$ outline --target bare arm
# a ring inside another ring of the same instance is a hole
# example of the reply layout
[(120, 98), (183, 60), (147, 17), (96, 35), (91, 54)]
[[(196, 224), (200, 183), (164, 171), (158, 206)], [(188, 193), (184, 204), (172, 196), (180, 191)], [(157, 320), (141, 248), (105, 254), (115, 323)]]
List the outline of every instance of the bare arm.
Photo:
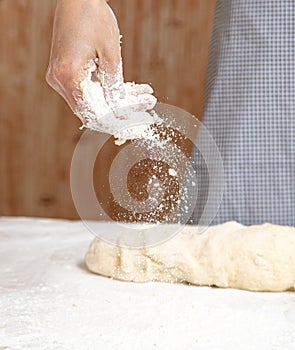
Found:
[(106, 90), (106, 99), (111, 99), (107, 92), (108, 88), (114, 83), (114, 77), (116, 77), (116, 83), (122, 84), (121, 93), (124, 94), (121, 58), (120, 34), (116, 18), (105, 0), (57, 0), (57, 4), (54, 23), (52, 45), (49, 65), (46, 77), (48, 84), (60, 94), (67, 102), (75, 114), (77, 110), (77, 100), (81, 95), (79, 90), (81, 82), (85, 76), (87, 68), (91, 65), (96, 65), (98, 70), (105, 75), (103, 88)]

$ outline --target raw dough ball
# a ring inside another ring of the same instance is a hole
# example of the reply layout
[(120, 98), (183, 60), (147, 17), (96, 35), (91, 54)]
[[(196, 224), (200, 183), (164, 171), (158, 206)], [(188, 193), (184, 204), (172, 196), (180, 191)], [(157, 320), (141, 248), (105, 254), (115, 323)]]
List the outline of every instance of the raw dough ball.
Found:
[(86, 255), (86, 263), (89, 270), (99, 274), (121, 280), (139, 282), (155, 281), (176, 282), (186, 282), (196, 285), (203, 285), (244, 289), (255, 291), (283, 291), (295, 288), (295, 228), (291, 227), (266, 224), (247, 227), (235, 222), (229, 222), (224, 224), (210, 227), (201, 235), (195, 234), (196, 229), (192, 226), (187, 226), (176, 236), (170, 240), (158, 246), (147, 249), (133, 249), (121, 248), (97, 239), (93, 240)]

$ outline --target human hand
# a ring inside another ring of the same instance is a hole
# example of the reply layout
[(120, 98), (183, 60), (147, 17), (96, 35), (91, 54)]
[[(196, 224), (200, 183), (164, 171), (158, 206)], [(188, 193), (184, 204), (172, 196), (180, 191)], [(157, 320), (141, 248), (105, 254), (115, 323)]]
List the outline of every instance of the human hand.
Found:
[[(106, 101), (112, 109), (120, 108), (120, 100), (125, 98), (126, 92), (124, 85), (121, 54), (120, 39), (120, 34), (116, 18), (105, 0), (57, 0), (57, 5), (54, 23), (52, 45), (50, 60), (46, 79), (49, 85), (55, 89), (67, 102), (75, 114), (80, 115), (78, 101), (82, 99), (80, 84), (90, 70), (94, 72), (96, 71), (101, 78), (101, 83)], [(134, 93), (146, 99), (146, 94), (151, 94), (153, 89), (148, 85), (144, 84), (135, 87)]]

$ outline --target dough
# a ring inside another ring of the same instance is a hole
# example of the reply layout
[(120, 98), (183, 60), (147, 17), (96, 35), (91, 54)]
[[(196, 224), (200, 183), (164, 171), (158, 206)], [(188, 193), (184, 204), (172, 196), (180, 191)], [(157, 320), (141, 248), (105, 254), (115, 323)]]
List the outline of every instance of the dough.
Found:
[(195, 234), (196, 229), (192, 226), (184, 226), (183, 230), (177, 236), (158, 246), (147, 249), (133, 249), (121, 248), (105, 242), (97, 238), (93, 240), (86, 255), (86, 264), (90, 271), (119, 280), (139, 282), (155, 281), (172, 282), (185, 282), (196, 285), (216, 286), (226, 288), (235, 288), (256, 291), (282, 291), (295, 289), (295, 228), (270, 224), (266, 224), (246, 227), (235, 222), (229, 222), (224, 224), (210, 227), (201, 235)]

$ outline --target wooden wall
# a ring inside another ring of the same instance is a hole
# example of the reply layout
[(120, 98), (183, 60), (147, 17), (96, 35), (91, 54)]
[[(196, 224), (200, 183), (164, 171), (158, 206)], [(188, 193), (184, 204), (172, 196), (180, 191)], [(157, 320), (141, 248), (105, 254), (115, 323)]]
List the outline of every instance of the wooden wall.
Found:
[[(81, 132), (78, 128), (80, 124), (62, 99), (46, 85), (44, 78), (48, 61), (55, 2), (51, 0), (0, 0), (0, 181), (0, 215), (20, 215), (67, 218), (78, 218), (72, 201), (69, 183), (69, 171), (72, 154)], [(137, 82), (151, 82), (159, 100), (179, 106), (201, 117), (209, 43), (215, 0), (111, 0), (110, 4), (117, 16), (123, 36), (123, 56), (126, 80), (133, 80)], [(117, 151), (114, 145), (109, 147), (108, 157), (113, 157)], [(100, 159), (101, 167), (105, 160)]]

